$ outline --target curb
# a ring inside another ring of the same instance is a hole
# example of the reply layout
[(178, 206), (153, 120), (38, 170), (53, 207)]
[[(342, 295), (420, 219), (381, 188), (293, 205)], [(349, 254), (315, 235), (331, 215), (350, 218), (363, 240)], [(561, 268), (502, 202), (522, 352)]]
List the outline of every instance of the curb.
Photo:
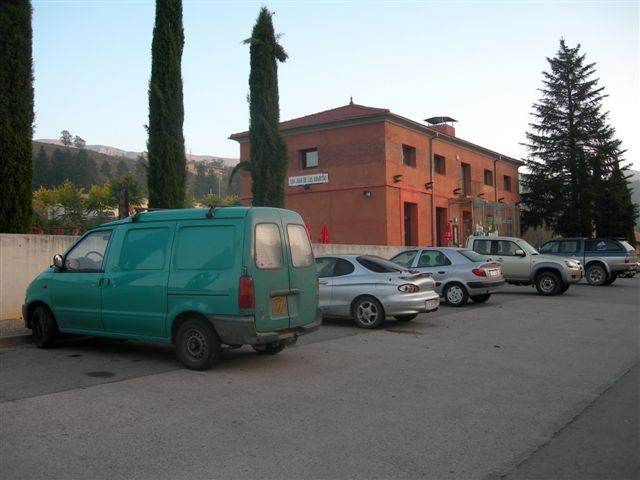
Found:
[(32, 343), (31, 334), (23, 334), (19, 335), (6, 336), (0, 337), (0, 348), (10, 347), (19, 345), (30, 344)]

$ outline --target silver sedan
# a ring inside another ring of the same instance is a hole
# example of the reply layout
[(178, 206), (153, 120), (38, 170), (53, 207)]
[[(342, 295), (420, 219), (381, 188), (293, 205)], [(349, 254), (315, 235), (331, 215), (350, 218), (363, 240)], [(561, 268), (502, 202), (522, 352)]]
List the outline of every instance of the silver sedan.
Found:
[(501, 288), (505, 283), (499, 263), (489, 261), (486, 257), (468, 249), (440, 247), (432, 247), (428, 248), (419, 248), (403, 251), (390, 260), (394, 262), (423, 273), (431, 274), (435, 282), (436, 290), (450, 306), (464, 306), (470, 299), (477, 303), (486, 302), (495, 291)]
[(325, 316), (352, 318), (359, 327), (369, 329), (379, 327), (388, 315), (400, 321), (411, 321), (420, 313), (434, 311), (439, 308), (439, 296), (434, 290), (435, 283), (430, 277), (408, 269), (379, 257), (364, 255), (341, 255), (316, 256), (316, 264), (319, 280), (319, 305)]

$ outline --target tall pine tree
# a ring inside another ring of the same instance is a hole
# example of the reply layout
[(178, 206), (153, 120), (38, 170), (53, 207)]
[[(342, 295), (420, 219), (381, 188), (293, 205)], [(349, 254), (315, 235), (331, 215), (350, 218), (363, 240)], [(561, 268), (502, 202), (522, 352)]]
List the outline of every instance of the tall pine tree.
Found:
[(240, 168), (251, 171), (252, 185), (253, 205), (284, 207), (284, 185), (288, 161), (286, 144), (279, 130), (279, 97), (277, 73), (277, 61), (284, 62), (287, 58), (287, 54), (277, 40), (272, 21), (272, 14), (264, 6), (260, 12), (251, 37), (245, 41), (250, 47), (250, 74), (249, 81), (250, 91), (249, 96), (250, 118), (249, 138), (250, 142), (250, 162), (239, 164), (232, 173), (232, 177)]
[(542, 97), (533, 107), (533, 121), (527, 134), (529, 158), (526, 164), (529, 172), (523, 174), (523, 222), (525, 226), (536, 227), (545, 225), (561, 235), (591, 236), (595, 233), (604, 236), (628, 236), (638, 214), (631, 201), (629, 186), (623, 172), (623, 150), (614, 130), (608, 123), (608, 112), (602, 110), (602, 101), (606, 97), (595, 76), (595, 64), (585, 62), (585, 55), (580, 52), (580, 45), (570, 49), (562, 39), (556, 57), (547, 59), (551, 70), (543, 73)]
[(183, 104), (183, 92), (181, 72), (181, 62), (184, 40), (182, 21), (182, 0), (156, 0), (156, 12), (152, 46), (152, 64), (149, 88), (148, 163), (149, 163), (148, 176), (149, 206), (164, 208), (183, 208), (185, 199), (186, 165), (183, 130), (184, 111)]
[(32, 30), (31, 21), (32, 11), (30, 2), (26, 0), (2, 0), (0, 4), (0, 37), (2, 45), (0, 49), (0, 232), (19, 233), (24, 232), (28, 229), (32, 213), (32, 140), (34, 112), (32, 61)]

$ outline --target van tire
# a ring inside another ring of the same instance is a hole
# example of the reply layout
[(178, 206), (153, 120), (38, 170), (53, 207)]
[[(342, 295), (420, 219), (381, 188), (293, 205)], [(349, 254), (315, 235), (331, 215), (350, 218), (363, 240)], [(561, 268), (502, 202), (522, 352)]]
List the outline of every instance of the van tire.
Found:
[(43, 305), (38, 305), (33, 311), (31, 315), (30, 323), (32, 331), (32, 339), (37, 348), (45, 349), (53, 347), (56, 338), (58, 334), (58, 326), (49, 308)]
[(386, 317), (382, 304), (375, 298), (371, 296), (362, 296), (354, 301), (352, 305), (352, 318), (358, 327), (366, 329), (374, 329), (380, 327), (384, 321)]
[(549, 271), (544, 271), (536, 276), (535, 283), (537, 291), (540, 295), (547, 296), (552, 296), (561, 293), (562, 283), (559, 277), (555, 272)]
[(600, 286), (606, 284), (607, 277), (607, 273), (605, 268), (602, 264), (598, 263), (591, 263), (587, 268), (585, 274), (588, 283), (593, 286)]
[(414, 320), (417, 316), (417, 314), (410, 314), (408, 315), (401, 315), (395, 316), (395, 319), (400, 322), (408, 322)]
[(222, 350), (220, 339), (212, 326), (203, 320), (195, 318), (184, 321), (178, 329), (175, 342), (177, 359), (187, 368), (193, 370), (207, 370), (217, 363), (220, 359)]
[(264, 344), (252, 345), (252, 348), (258, 353), (264, 355), (275, 355), (281, 352), (286, 346), (286, 342), (282, 341), (277, 341), (272, 343)]

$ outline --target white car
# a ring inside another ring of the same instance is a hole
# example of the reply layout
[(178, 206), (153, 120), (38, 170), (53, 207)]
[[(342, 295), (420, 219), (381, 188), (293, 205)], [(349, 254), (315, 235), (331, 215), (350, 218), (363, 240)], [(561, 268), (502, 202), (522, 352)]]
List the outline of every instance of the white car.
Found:
[(352, 318), (359, 327), (370, 329), (379, 327), (387, 316), (393, 316), (399, 321), (411, 321), (420, 313), (435, 311), (439, 306), (439, 294), (434, 290), (436, 282), (429, 276), (409, 269), (379, 257), (364, 255), (341, 255), (316, 256), (316, 264), (319, 281), (319, 307), (325, 316)]

